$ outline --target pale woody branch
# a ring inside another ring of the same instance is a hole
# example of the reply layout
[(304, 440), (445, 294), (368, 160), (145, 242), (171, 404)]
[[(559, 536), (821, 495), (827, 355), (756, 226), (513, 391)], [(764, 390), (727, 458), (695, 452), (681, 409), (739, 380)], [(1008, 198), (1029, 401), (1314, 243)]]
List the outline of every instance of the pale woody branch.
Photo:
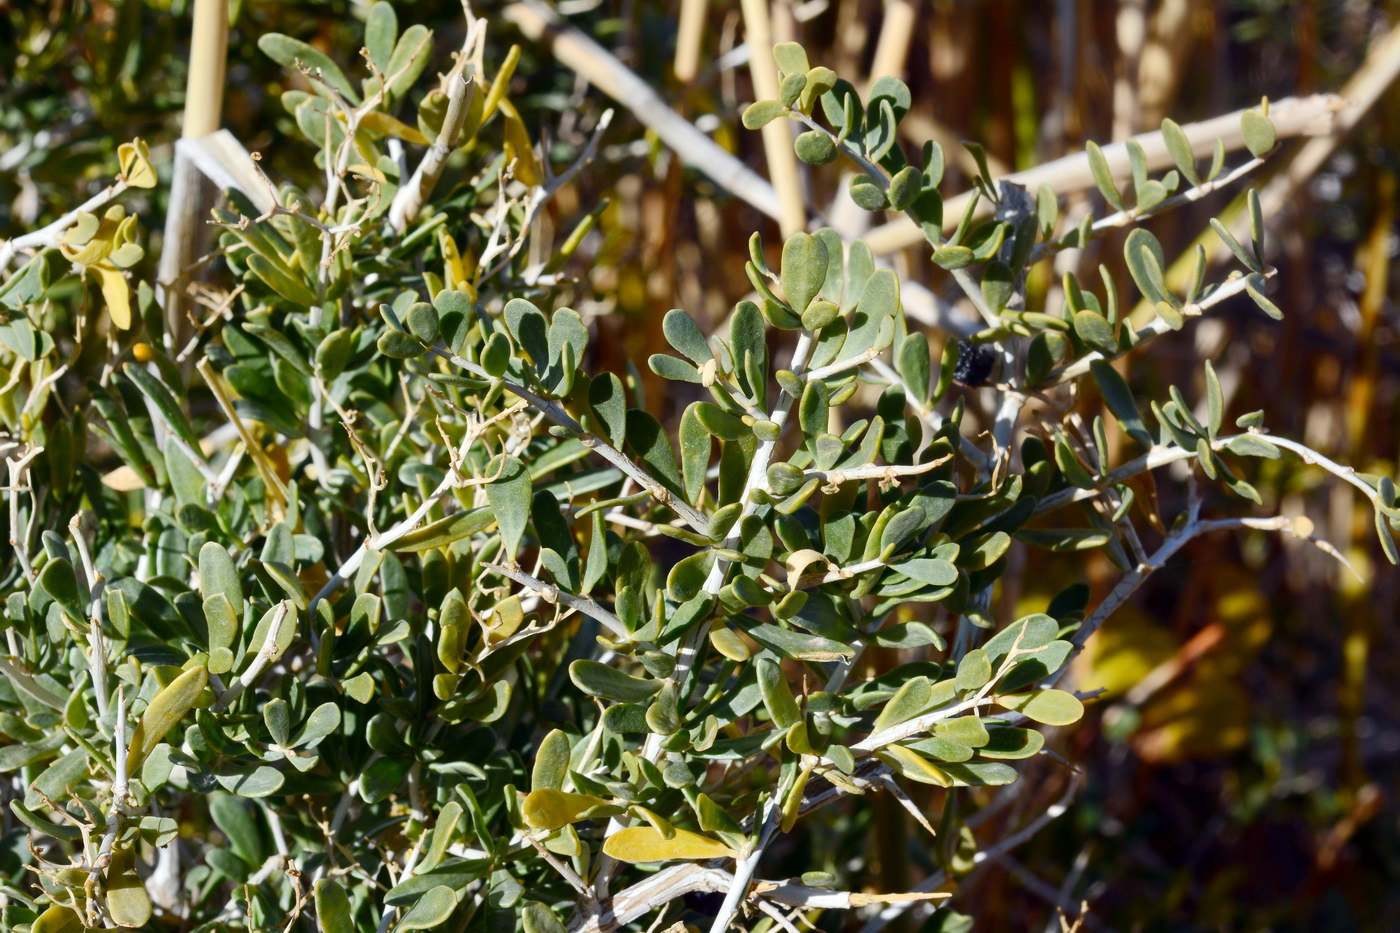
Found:
[[(1229, 298), (1244, 292), (1248, 283), (1248, 277), (1237, 272), (1202, 300), (1182, 307), (1182, 314), (1187, 317), (1198, 316)], [(1098, 351), (1092, 351), (1069, 364), (1051, 372), (1046, 380), (1046, 384), (1058, 384), (1069, 381), (1088, 372), (1093, 361), (1105, 359), (1105, 355)], [(1172, 328), (1165, 319), (1157, 317), (1137, 330), (1134, 350), (1146, 341), (1170, 332)], [(1263, 273), (1266, 278), (1276, 275), (1276, 270), (1268, 267)]]
[[(1269, 118), (1274, 124), (1279, 140), (1297, 136), (1326, 136), (1333, 132), (1339, 117), (1347, 108), (1345, 98), (1330, 94), (1287, 98), (1269, 103)], [(1034, 191), (1043, 183), (1059, 194), (1090, 188), (1095, 184), (1087, 155), (1081, 151), (1024, 171), (1004, 176), (1002, 180), (1015, 183)], [(1197, 158), (1209, 156), (1219, 139), (1229, 152), (1243, 148), (1244, 142), (1240, 124), (1242, 110), (1197, 123), (1182, 126)], [(870, 231), (865, 239), (875, 253), (888, 253), (923, 242), (924, 236), (914, 223), (904, 217)], [(1173, 164), (1161, 132), (1156, 131), (1132, 137), (1143, 148), (1149, 170), (1165, 168)], [(1126, 143), (1115, 143), (1101, 147), (1114, 178), (1126, 178), (1131, 171)], [(973, 193), (967, 192), (946, 199), (944, 206), (944, 230), (948, 232), (954, 229), (971, 201)]]
[[(693, 529), (702, 534), (708, 534), (708, 521), (704, 515), (660, 484), (650, 475), (604, 439), (588, 431), (561, 406), (552, 400), (545, 399), (528, 389), (509, 380), (501, 380), (504, 387), (542, 413), (546, 418), (577, 436), (581, 443), (593, 450), (643, 487), (659, 502), (671, 509), (684, 519)], [(495, 381), (493, 377), (478, 365), (452, 352), (436, 347), (429, 351), (481, 379)]]
[(129, 186), (126, 180), (120, 179), (91, 197), (81, 205), (40, 229), (9, 240), (0, 246), (0, 270), (4, 270), (20, 250), (51, 247), (56, 245), (61, 234), (76, 222), (80, 213), (92, 213), (124, 192)]

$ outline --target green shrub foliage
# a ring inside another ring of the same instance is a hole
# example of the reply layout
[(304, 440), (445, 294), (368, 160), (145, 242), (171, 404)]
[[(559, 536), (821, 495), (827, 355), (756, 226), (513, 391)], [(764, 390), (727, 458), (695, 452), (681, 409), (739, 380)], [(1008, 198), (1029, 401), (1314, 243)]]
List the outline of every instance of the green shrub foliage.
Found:
[[(720, 929), (764, 906), (863, 910), (880, 898), (852, 893), (826, 833), (832, 815), (920, 784), (944, 789), (924, 823), (940, 881), (971, 869), (984, 846), (965, 821), (1046, 746), (1046, 728), (1074, 724), (1085, 707), (1060, 678), (1077, 648), (1142, 579), (1198, 532), (1244, 526), (1309, 534), (1280, 518), (1204, 518), (1196, 495), (1172, 526), (1149, 529), (1134, 478), (1167, 466), (1256, 502), (1249, 460), (1311, 451), (1265, 432), (1256, 413), (1229, 425), (1208, 363), (1200, 385), (1142, 400), (1112, 361), (1239, 294), (1272, 315), (1257, 200), (1246, 239), (1215, 223), (1239, 266), (1213, 281), (1199, 253), (1178, 276), (1143, 221), (1250, 170), (1275, 144), (1265, 107), (1243, 127), (1254, 160), (1198, 162), (1176, 124), (1164, 127), (1177, 167), (1155, 178), (1131, 145), (1131, 182), (1120, 185), (1098, 146), (1087, 150), (1106, 208), (1066, 230), (1055, 191), (1026, 192), (982, 174), (965, 214), (945, 237), (941, 148), (930, 142), (913, 161), (895, 140), (910, 90), (885, 77), (865, 97), (792, 44), (777, 47), (783, 99), (753, 104), (742, 123), (800, 122), (795, 154), (812, 165), (845, 159), (858, 206), (908, 215), (982, 320), (940, 345), (905, 314), (900, 277), (832, 228), (751, 245), (751, 296), (712, 334), (682, 309), (664, 315), (669, 351), (644, 361), (686, 404), (672, 421), (637, 374), (597, 370), (589, 321), (552, 301), (549, 283), (590, 229), (590, 215), (552, 246), (538, 241), (532, 221), (592, 152), (540, 154), (507, 91), (518, 53), (487, 63), (478, 20), (455, 67), (431, 80), (429, 34), (375, 4), (358, 73), (287, 35), (264, 36), (264, 53), (311, 82), (282, 101), (326, 179), (313, 193), (279, 183), (228, 193), (217, 208), (216, 299), (193, 307), (191, 333), (169, 326), (128, 197), (158, 181), (144, 143), (123, 145), (111, 186), (55, 224), (4, 244), (0, 364), (6, 479), (0, 771), (6, 778), (3, 927), (35, 933), (146, 926), (199, 930), (298, 929), (304, 915), (325, 931), (657, 928), (657, 913)], [(1018, 547), (1108, 552), (1126, 581), (1099, 607), (1076, 578), (1030, 616), (993, 618), (988, 597)], [(1060, 252), (1124, 227), (1127, 282), (1065, 280), (1060, 308), (1028, 307), (1025, 284)], [(770, 843), (803, 832), (805, 873), (750, 892)], [(1345, 475), (1374, 505), (1386, 550), (1397, 503), (1389, 479)], [(979, 392), (996, 421), (971, 427), (966, 401)], [(683, 894), (727, 892), (722, 906), (686, 910)], [(456, 184), (436, 186), (442, 151), (454, 152)]]

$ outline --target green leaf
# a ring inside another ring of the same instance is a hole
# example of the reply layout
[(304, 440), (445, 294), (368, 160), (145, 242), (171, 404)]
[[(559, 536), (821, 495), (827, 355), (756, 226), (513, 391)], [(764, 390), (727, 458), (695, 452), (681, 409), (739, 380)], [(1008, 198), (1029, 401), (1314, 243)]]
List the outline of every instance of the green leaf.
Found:
[(968, 762), (966, 763), (949, 763), (942, 766), (944, 772), (949, 778), (953, 786), (999, 786), (1013, 783), (1018, 775), (1015, 769), (999, 762)]
[(958, 571), (955, 565), (947, 560), (932, 558), (919, 558), (891, 565), (891, 569), (928, 585), (938, 587), (950, 586), (956, 583), (958, 578)]
[(784, 245), (781, 264), (780, 279), (787, 302), (799, 315), (805, 310), (821, 289), (827, 276), (828, 258), (826, 246), (819, 237), (800, 232), (788, 237)]
[(203, 665), (184, 671), (151, 699), (132, 735), (127, 753), (127, 774), (137, 774), (144, 759), (176, 724), (195, 706), (208, 681), (208, 671)]
[(381, 73), (387, 73), (397, 34), (397, 18), (392, 3), (387, 0), (377, 0), (370, 8), (365, 27), (365, 45), (372, 61)]
[(739, 440), (753, 433), (740, 417), (722, 409), (712, 403), (702, 401), (694, 404), (697, 420), (711, 434), (723, 440)]
[(1147, 429), (1130, 390), (1120, 374), (1107, 362), (1095, 359), (1090, 365), (1091, 372), (1108, 407), (1125, 431), (1134, 439), (1147, 448), (1153, 447), (1153, 439)]
[(526, 933), (566, 933), (566, 928), (547, 906), (537, 901), (527, 901), (521, 909), (520, 914), (521, 929)]
[(135, 868), (135, 853), (128, 848), (113, 853), (106, 877), (106, 905), (112, 920), (117, 926), (127, 928), (145, 928), (152, 916), (152, 903), (143, 881)]
[(1282, 320), (1284, 315), (1280, 309), (1262, 293), (1266, 283), (1263, 275), (1255, 273), (1246, 277), (1246, 292), (1259, 308), (1272, 318), (1276, 320)]
[[(343, 887), (334, 878), (321, 878), (316, 881), (314, 891), (316, 919), (322, 933), (355, 933), (351, 903)], [(376, 7), (389, 6), (387, 2), (376, 3)]]
[(627, 703), (638, 703), (651, 697), (661, 688), (662, 681), (633, 677), (605, 664), (586, 659), (578, 659), (569, 665), (569, 676), (577, 687), (590, 695)]
[(426, 891), (412, 907), (404, 914), (395, 927), (395, 931), (428, 930), (434, 929), (445, 923), (457, 906), (456, 894), (451, 886), (439, 885)]
[(927, 677), (919, 676), (904, 682), (884, 706), (871, 728), (871, 733), (875, 734), (918, 716), (929, 708), (932, 695), (931, 682)]
[(123, 372), (154, 406), (160, 417), (192, 450), (200, 450), (200, 440), (176, 399), (176, 395), (166, 384), (140, 364), (128, 363), (123, 366)]
[(358, 104), (360, 99), (354, 88), (337, 65), (325, 54), (304, 42), (279, 33), (266, 33), (257, 42), (259, 49), (283, 67), (296, 70), (299, 64), (312, 70), (312, 84), (320, 89), (315, 79), (319, 70), (319, 77), (340, 93), (352, 104)]
[(1244, 265), (1253, 272), (1262, 272), (1262, 266), (1256, 257), (1244, 248), (1224, 224), (1218, 218), (1210, 218), (1210, 225), (1217, 235), (1237, 259)]
[(990, 731), (988, 741), (978, 749), (978, 754), (985, 758), (1008, 759), (1018, 759), (1029, 758), (1039, 753), (1044, 744), (1044, 736), (1037, 731), (1019, 728), (997, 728)]
[(396, 44), (387, 68), (382, 69), (384, 74), (392, 78), (389, 83), (390, 99), (401, 99), (417, 80), (428, 64), (432, 45), (432, 32), (422, 24), (414, 24), (405, 29)]
[(507, 559), (514, 560), (530, 516), (531, 496), (531, 482), (528, 471), (519, 459), (509, 456), (498, 456), (491, 461), (486, 470), (486, 476), (497, 476), (494, 480), (485, 486), (486, 495), (499, 526)]
[(648, 367), (657, 375), (671, 381), (699, 384), (702, 382), (701, 376), (695, 366), (683, 360), (664, 354), (652, 354), (648, 359)]
[(764, 704), (772, 721), (777, 728), (785, 729), (801, 719), (801, 712), (779, 664), (767, 657), (760, 657), (757, 662), (756, 673)]
[(1277, 141), (1277, 133), (1272, 121), (1259, 110), (1250, 109), (1243, 112), (1241, 116), (1241, 131), (1246, 145), (1253, 156), (1260, 159), (1272, 151)]
[(1055, 639), (1058, 632), (1058, 623), (1049, 615), (1042, 613), (1035, 613), (1016, 620), (987, 641), (983, 648), (987, 653), (993, 664), (999, 664), (1014, 648), (1021, 652), (1036, 651), (1046, 646)]
[(1194, 154), (1188, 138), (1180, 126), (1170, 119), (1163, 119), (1161, 126), (1164, 142), (1176, 167), (1192, 186), (1200, 185), (1200, 176), (1196, 169)]
[(1092, 175), (1096, 185), (1107, 201), (1111, 206), (1120, 211), (1125, 209), (1125, 204), (1117, 187), (1106, 159), (1097, 143), (1090, 141), (1085, 144)]
[(1022, 694), (996, 696), (996, 703), (1004, 708), (1020, 712), (1031, 720), (1048, 725), (1063, 726), (1077, 721), (1082, 717), (1084, 709), (1081, 701), (1072, 693), (1055, 689), (1048, 689)]
[(692, 317), (686, 312), (680, 309), (669, 310), (663, 320), (663, 334), (673, 348), (699, 366), (713, 360), (713, 354), (703, 333)]
[(773, 48), (773, 55), (780, 72), (785, 75), (805, 74), (810, 67), (807, 55), (803, 47), (798, 42), (789, 41), (776, 44)]
[(673, 565), (667, 575), (666, 581), (667, 595), (678, 604), (687, 602), (699, 594), (707, 578), (714, 561), (713, 553), (709, 551), (700, 551), (684, 558)]
[(1164, 302), (1174, 308), (1179, 308), (1181, 301), (1167, 288), (1163, 272), (1164, 260), (1162, 248), (1158, 240), (1148, 231), (1140, 227), (1134, 229), (1125, 240), (1124, 255), (1131, 275), (1143, 296), (1153, 303)]
[(851, 646), (817, 635), (798, 632), (767, 623), (759, 623), (748, 628), (748, 634), (765, 647), (784, 657), (814, 661), (832, 661), (853, 657), (855, 652)]
[(626, 416), (625, 440), (628, 447), (634, 452), (653, 479), (673, 493), (684, 498), (684, 489), (674, 453), (667, 434), (655, 417), (640, 409), (628, 409)]
[(614, 445), (621, 445), (626, 431), (627, 408), (626, 393), (621, 381), (614, 373), (608, 372), (601, 374), (592, 380), (589, 386), (589, 405), (595, 420), (593, 429)]
[(1102, 315), (1093, 310), (1085, 309), (1073, 313), (1073, 327), (1076, 335), (1089, 347), (1107, 356), (1117, 355), (1117, 342), (1113, 327)]
[(295, 305), (308, 308), (316, 303), (316, 294), (302, 279), (297, 273), (286, 267), (275, 263), (260, 253), (249, 253), (245, 260), (249, 269), (264, 283), (280, 296)]
[(828, 134), (820, 130), (809, 130), (798, 135), (794, 142), (794, 150), (797, 157), (805, 163), (812, 165), (824, 165), (835, 161), (839, 155), (836, 145)]
[(983, 648), (969, 650), (958, 666), (955, 681), (956, 690), (960, 693), (976, 692), (992, 679), (993, 671), (991, 660)]
[(989, 742), (989, 733), (979, 717), (975, 715), (968, 715), (943, 720), (936, 723), (934, 727), (934, 736), (942, 740), (974, 748), (980, 748)]
[(681, 466), (686, 501), (697, 504), (703, 489), (712, 449), (711, 434), (703, 423), (697, 410), (702, 403), (691, 403), (682, 414), (678, 435), (681, 458)]
[(1224, 414), (1224, 405), (1223, 392), (1217, 375), (1210, 361), (1206, 360), (1204, 365), (1208, 411), (1207, 424), (1207, 436), (1214, 439), (1222, 426)]
[(1280, 449), (1262, 436), (1251, 434), (1233, 436), (1225, 445), (1225, 449), (1237, 455), (1278, 459), (1281, 455)]
[(785, 115), (786, 109), (781, 102), (774, 100), (761, 100), (749, 105), (742, 114), (741, 122), (746, 129), (753, 130), (758, 130), (775, 120)]
[(421, 552), (443, 547), (462, 539), (483, 532), (497, 521), (494, 507), (483, 507), (462, 512), (458, 512), (407, 533), (388, 546), (388, 550), (400, 553)]
[(67, 559), (59, 557), (50, 560), (39, 573), (35, 584), (61, 606), (76, 625), (86, 623), (86, 615), (83, 605), (83, 599), (73, 567)]
[(546, 735), (538, 747), (532, 771), (531, 788), (537, 790), (548, 788), (561, 789), (568, 774), (571, 748), (567, 734), (557, 728)]
[(211, 541), (204, 544), (200, 549), (198, 565), (199, 569), (200, 591), (206, 598), (215, 595), (224, 595), (232, 606), (240, 608), (243, 604), (243, 593), (239, 574), (233, 559), (223, 546)]

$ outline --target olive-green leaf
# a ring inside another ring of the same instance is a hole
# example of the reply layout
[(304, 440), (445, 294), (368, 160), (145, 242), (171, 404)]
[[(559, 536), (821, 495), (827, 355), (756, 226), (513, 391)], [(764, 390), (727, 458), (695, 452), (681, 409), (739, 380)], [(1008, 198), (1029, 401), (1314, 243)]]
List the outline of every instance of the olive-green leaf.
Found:
[(1090, 363), (1091, 372), (1106, 404), (1127, 433), (1145, 447), (1151, 448), (1153, 442), (1130, 390), (1120, 374), (1107, 361), (1095, 360)]
[(1107, 202), (1116, 209), (1121, 211), (1126, 207), (1115, 182), (1105, 156), (1097, 143), (1090, 141), (1086, 143), (1086, 152), (1095, 183)]
[(195, 705), (208, 682), (208, 671), (202, 664), (183, 672), (153, 697), (132, 734), (127, 757), (127, 774), (136, 774), (145, 758), (165, 736)]
[(663, 319), (663, 334), (674, 349), (698, 365), (702, 365), (712, 359), (713, 355), (705, 336), (693, 318), (682, 309), (671, 309)]
[(507, 559), (514, 560), (529, 519), (532, 498), (530, 477), (527, 469), (519, 459), (511, 456), (498, 457), (487, 466), (486, 476), (497, 476), (493, 481), (485, 486), (486, 495), (499, 526)]
[(1092, 310), (1084, 309), (1075, 312), (1072, 321), (1075, 333), (1087, 346), (1108, 356), (1116, 355), (1117, 343), (1113, 327), (1102, 315)]
[(988, 741), (978, 749), (978, 754), (985, 758), (1008, 759), (1019, 759), (1032, 757), (1038, 753), (1044, 744), (1044, 736), (1035, 730), (1019, 728), (998, 728), (989, 731)]
[(395, 931), (428, 930), (436, 928), (445, 922), (457, 907), (457, 899), (453, 888), (445, 885), (439, 885), (428, 890), (403, 916), (399, 923), (394, 927)]
[[(321, 878), (316, 881), (314, 890), (316, 918), (323, 933), (354, 933), (355, 929), (352, 919), (351, 904), (345, 890), (334, 878)], [(375, 6), (389, 6), (386, 2)]]
[(761, 100), (749, 105), (744, 111), (741, 118), (743, 126), (750, 130), (756, 130), (785, 115), (786, 109), (780, 101), (774, 100)]
[(546, 905), (537, 901), (527, 901), (521, 909), (520, 914), (521, 929), (526, 933), (566, 933), (566, 928)]
[(319, 77), (347, 98), (352, 103), (359, 103), (359, 95), (339, 67), (325, 54), (304, 42), (279, 33), (269, 33), (259, 37), (258, 48), (279, 64), (287, 68), (296, 69), (299, 64), (312, 70), (313, 86), (318, 70)]
[(622, 443), (626, 428), (627, 406), (625, 390), (619, 377), (609, 372), (601, 374), (592, 380), (589, 386), (588, 397), (589, 405), (595, 420), (593, 430), (615, 445)]
[(1072, 693), (1055, 689), (1048, 689), (1022, 694), (996, 696), (996, 703), (1004, 708), (1020, 712), (1031, 720), (1048, 725), (1069, 725), (1083, 716), (1083, 703)]
[(1271, 120), (1259, 110), (1250, 109), (1243, 112), (1241, 116), (1241, 130), (1247, 149), (1257, 158), (1261, 158), (1269, 153), (1275, 146), (1277, 139), (1277, 131)]
[(1173, 162), (1182, 175), (1194, 186), (1200, 184), (1200, 177), (1195, 165), (1194, 153), (1186, 134), (1178, 124), (1169, 119), (1163, 119), (1161, 126), (1164, 141)]
[(241, 608), (243, 604), (243, 594), (239, 574), (233, 559), (225, 547), (215, 542), (210, 541), (205, 543), (200, 549), (198, 562), (201, 594), (207, 598), (217, 594), (224, 595), (232, 606)]
[(926, 710), (932, 697), (931, 683), (928, 677), (918, 676), (904, 682), (885, 705), (872, 726), (871, 733), (878, 733), (890, 727), (913, 718)]
[(819, 237), (803, 232), (798, 232), (789, 237), (784, 244), (781, 263), (780, 279), (788, 304), (800, 315), (817, 295), (825, 281), (828, 267), (828, 257), (825, 243)]
[(978, 690), (991, 680), (993, 673), (992, 665), (987, 653), (983, 648), (969, 650), (958, 666), (955, 681), (956, 690), (961, 694)]
[(891, 565), (891, 569), (928, 585), (938, 587), (950, 586), (957, 581), (958, 571), (955, 565), (949, 561), (935, 558), (918, 558)]
[(462, 512), (458, 512), (407, 533), (388, 546), (388, 550), (396, 552), (420, 552), (442, 547), (484, 531), (498, 520), (494, 508), (483, 507)]
[(560, 789), (568, 773), (571, 748), (567, 733), (555, 728), (540, 743), (532, 770), (531, 788), (535, 790), (547, 788)]
[(757, 663), (757, 677), (764, 704), (775, 726), (782, 729), (786, 729), (801, 718), (801, 712), (779, 664), (769, 658), (761, 657)]
[(631, 676), (602, 663), (586, 659), (578, 659), (569, 665), (569, 676), (577, 687), (590, 695), (627, 703), (638, 703), (651, 697), (661, 688), (662, 681)]

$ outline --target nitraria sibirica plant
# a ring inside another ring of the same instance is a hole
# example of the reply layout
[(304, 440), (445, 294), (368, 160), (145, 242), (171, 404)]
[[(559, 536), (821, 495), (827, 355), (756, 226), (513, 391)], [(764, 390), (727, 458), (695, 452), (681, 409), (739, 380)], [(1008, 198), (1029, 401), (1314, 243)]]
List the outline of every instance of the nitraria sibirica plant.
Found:
[[(896, 142), (910, 89), (883, 77), (864, 95), (791, 42), (776, 47), (782, 95), (747, 108), (745, 127), (794, 120), (796, 156), (813, 165), (845, 160), (858, 206), (907, 214), (982, 323), (934, 342), (900, 299), (910, 288), (862, 242), (825, 227), (750, 246), (751, 295), (712, 333), (681, 309), (664, 313), (668, 352), (637, 363), (674, 384), (678, 418), (642, 393), (641, 375), (596, 367), (591, 320), (551, 299), (553, 286), (594, 224), (589, 210), (556, 243), (536, 220), (592, 158), (610, 114), (573, 148), (535, 145), (509, 88), (520, 50), (490, 60), (484, 19), (471, 18), (454, 62), (432, 61), (430, 32), (374, 4), (354, 77), (323, 52), (283, 34), (263, 37), (263, 51), (310, 82), (281, 99), (323, 181), (302, 191), (257, 168), (212, 211), (218, 239), (193, 293), (186, 278), (157, 289), (128, 196), (158, 183), (146, 144), (124, 144), (109, 185), (57, 221), (0, 246), (6, 539), (0, 701), (5, 808), (1, 926), (31, 933), (94, 929), (400, 931), (795, 929), (823, 914), (823, 929), (879, 928), (903, 910), (935, 910), (949, 930), (976, 904), (941, 906), (960, 876), (1030, 836), (1064, 807), (1029, 814), (1015, 831), (987, 835), (978, 811), (1022, 787), (1028, 769), (1074, 793), (1074, 762), (1049, 751), (1047, 729), (1075, 724), (1095, 687), (1064, 680), (1067, 663), (1149, 575), (1197, 535), (1243, 528), (1311, 537), (1307, 520), (1253, 514), (1252, 458), (1302, 457), (1369, 499), (1391, 560), (1396, 488), (1264, 429), (1262, 411), (1229, 419), (1210, 363), (1198, 383), (1141, 398), (1121, 361), (1226, 302), (1255, 303), (1272, 318), (1258, 198), (1243, 237), (1213, 222), (1238, 266), (1212, 276), (1201, 250), (1179, 284), (1151, 228), (1153, 217), (1249, 176), (1276, 146), (1267, 102), (1243, 114), (1240, 157), (1163, 123), (1172, 168), (1156, 176), (1139, 144), (1086, 150), (1105, 209), (1065, 222), (1057, 193), (994, 180), (977, 148), (976, 192), (946, 218), (940, 145), (909, 153)], [(1107, 553), (1122, 579), (1094, 606), (1080, 577), (1058, 580), (1059, 595), (1020, 619), (993, 613), (991, 596), (1021, 548)], [(880, 801), (907, 809), (928, 853), (917, 890), (862, 891), (846, 873)], [(1054, 257), (1123, 227), (1128, 280), (1053, 275)], [(1178, 514), (1161, 514), (1140, 480), (1153, 473), (1184, 492)], [(1057, 299), (1028, 301), (1027, 277), (1048, 275)], [(789, 836), (782, 875), (764, 855)], [(1130, 166), (1121, 187), (1109, 159)]]

